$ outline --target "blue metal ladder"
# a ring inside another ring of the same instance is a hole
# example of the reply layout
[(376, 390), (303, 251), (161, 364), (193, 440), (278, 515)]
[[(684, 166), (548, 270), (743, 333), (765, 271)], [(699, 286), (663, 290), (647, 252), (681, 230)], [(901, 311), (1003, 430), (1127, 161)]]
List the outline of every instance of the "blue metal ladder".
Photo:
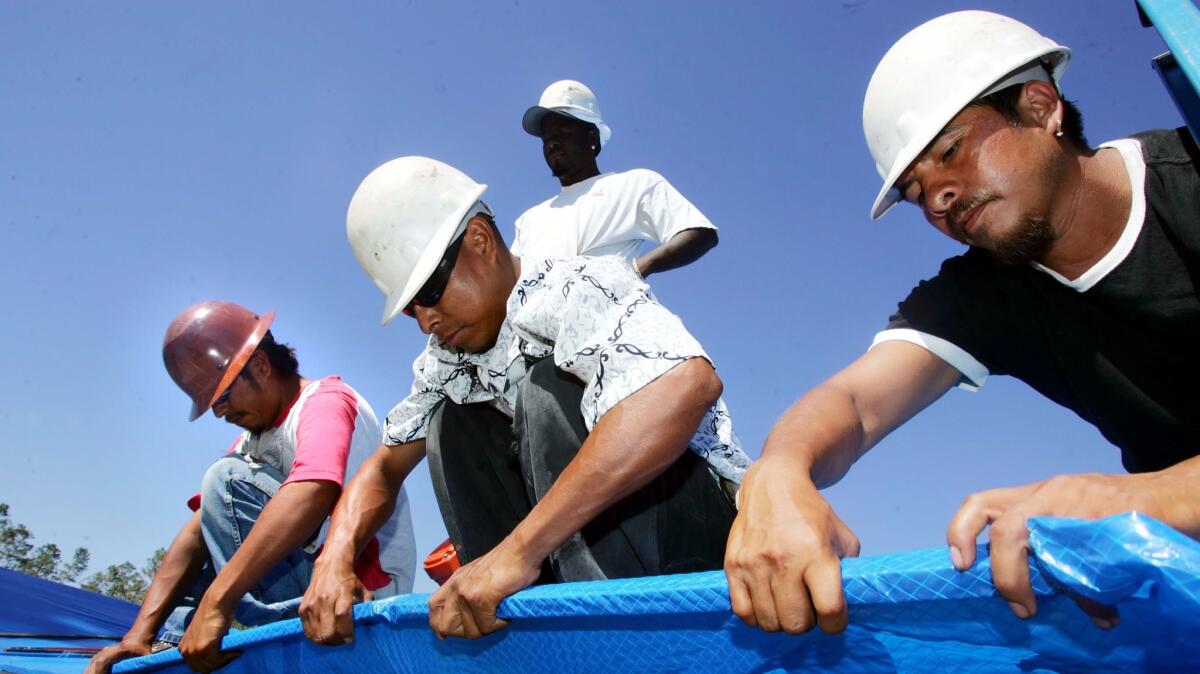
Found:
[(1193, 0), (1137, 0), (1143, 25), (1152, 26), (1158, 31), (1170, 50), (1153, 59), (1153, 64), (1170, 93), (1194, 138), (1200, 139), (1200, 57), (1200, 11)]

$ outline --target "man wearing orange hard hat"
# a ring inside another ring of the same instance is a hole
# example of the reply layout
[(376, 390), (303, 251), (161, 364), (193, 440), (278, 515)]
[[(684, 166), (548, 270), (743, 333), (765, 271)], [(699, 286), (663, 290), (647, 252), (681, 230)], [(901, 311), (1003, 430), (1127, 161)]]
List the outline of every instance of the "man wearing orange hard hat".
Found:
[[(188, 666), (197, 671), (213, 671), (237, 656), (220, 652), (220, 643), (234, 617), (250, 626), (294, 617), (311, 577), (313, 561), (323, 542), (327, 520), (345, 481), (380, 442), (381, 430), (371, 406), (337, 376), (309, 380), (300, 374), (294, 349), (275, 340), (270, 330), (275, 312), (258, 315), (232, 302), (206, 301), (187, 308), (170, 323), (163, 344), (164, 363), (173, 380), (192, 400), (189, 418), (194, 421), (211, 408), (215, 416), (244, 429), (224, 456), (205, 473), (200, 490), (187, 504), (195, 511), (167, 550), (134, 623), (121, 642), (98, 653), (88, 668), (89, 674), (107, 671), (115, 661), (150, 653), (157, 633), (165, 644), (177, 643)], [(414, 543), (406, 496), (401, 492), (393, 514), (362, 553), (355, 568), (366, 588), (381, 597), (411, 591), (414, 563)]]

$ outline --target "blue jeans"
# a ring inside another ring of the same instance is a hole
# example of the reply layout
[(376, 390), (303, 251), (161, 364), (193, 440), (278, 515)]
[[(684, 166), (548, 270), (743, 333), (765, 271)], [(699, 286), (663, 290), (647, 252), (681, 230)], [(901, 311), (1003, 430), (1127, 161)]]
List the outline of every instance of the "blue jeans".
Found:
[[(210, 558), (204, 565), (181, 605), (174, 610), (164, 625), (160, 639), (175, 643), (182, 639), (198, 601), (244, 541), (269, 499), (275, 495), (284, 480), (280, 473), (270, 466), (251, 463), (240, 455), (233, 454), (216, 461), (205, 474), (201, 490), (201, 530)], [(239, 601), (235, 611), (236, 619), (247, 627), (296, 617), (299, 604), (311, 578), (314, 554), (296, 548), (266, 574)]]

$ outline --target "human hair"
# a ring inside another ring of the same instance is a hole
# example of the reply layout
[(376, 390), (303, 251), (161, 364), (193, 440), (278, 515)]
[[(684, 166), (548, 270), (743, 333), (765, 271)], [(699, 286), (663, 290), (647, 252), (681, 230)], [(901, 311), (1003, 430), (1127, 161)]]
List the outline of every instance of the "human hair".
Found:
[(277, 342), (268, 329), (261, 340), (256, 350), (264, 353), (267, 357), (273, 370), (282, 378), (286, 378), (298, 375), (298, 362), (294, 348), (289, 345)]
[[(1025, 83), (1021, 83), (1009, 87), (972, 101), (967, 107), (978, 106), (991, 108), (1006, 118), (1010, 125), (1017, 126), (1020, 122), (1018, 107)], [(1064, 136), (1079, 148), (1086, 150), (1089, 146), (1085, 136), (1082, 115), (1075, 103), (1060, 96), (1064, 109), (1061, 129)]]

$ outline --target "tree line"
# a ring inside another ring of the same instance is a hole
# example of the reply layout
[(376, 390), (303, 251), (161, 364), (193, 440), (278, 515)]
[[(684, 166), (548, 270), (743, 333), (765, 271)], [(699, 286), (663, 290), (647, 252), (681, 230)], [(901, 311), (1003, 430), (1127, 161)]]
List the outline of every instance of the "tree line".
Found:
[(13, 522), (9, 514), (9, 505), (0, 502), (0, 567), (61, 583), (140, 604), (150, 583), (162, 560), (165, 550), (159, 547), (140, 569), (130, 562), (112, 565), (101, 571), (94, 573), (80, 581), (90, 562), (90, 553), (87, 548), (78, 547), (69, 558), (64, 559), (62, 550), (54, 543), (35, 545), (33, 533), (25, 525)]

